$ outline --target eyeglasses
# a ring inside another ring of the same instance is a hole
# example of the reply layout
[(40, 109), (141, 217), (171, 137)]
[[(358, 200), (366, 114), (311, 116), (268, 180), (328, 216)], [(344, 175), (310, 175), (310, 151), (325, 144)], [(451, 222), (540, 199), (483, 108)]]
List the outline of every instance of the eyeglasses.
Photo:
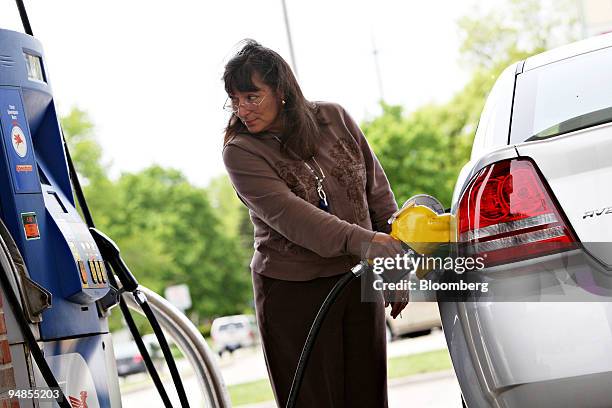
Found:
[(227, 111), (232, 113), (237, 114), (241, 106), (249, 110), (256, 110), (261, 104), (264, 100), (267, 95), (262, 96), (254, 96), (254, 95), (247, 97), (247, 101), (237, 104), (232, 98), (228, 97), (222, 108)]

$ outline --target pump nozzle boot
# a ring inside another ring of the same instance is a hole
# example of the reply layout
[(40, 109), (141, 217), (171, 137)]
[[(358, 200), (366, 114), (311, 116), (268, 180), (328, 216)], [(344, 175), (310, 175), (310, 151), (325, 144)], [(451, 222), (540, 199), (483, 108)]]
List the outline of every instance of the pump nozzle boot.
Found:
[[(399, 240), (420, 255), (429, 256), (444, 254), (450, 241), (450, 231), (452, 220), (452, 215), (444, 212), (444, 208), (438, 200), (428, 195), (416, 195), (407, 200), (402, 207), (388, 220), (392, 227), (391, 236)], [(418, 278), (422, 278), (430, 271), (420, 267), (416, 273)]]

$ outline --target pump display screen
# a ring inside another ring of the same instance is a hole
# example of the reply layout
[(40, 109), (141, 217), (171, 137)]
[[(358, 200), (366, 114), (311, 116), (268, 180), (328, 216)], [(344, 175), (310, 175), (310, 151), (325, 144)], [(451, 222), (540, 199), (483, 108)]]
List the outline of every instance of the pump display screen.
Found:
[(40, 233), (37, 221), (36, 213), (32, 212), (26, 213), (21, 213), (22, 220), (27, 241), (28, 240), (40, 239)]
[(41, 57), (24, 52), (28, 74), (28, 79), (36, 81), (45, 82), (42, 66), (42, 62)]

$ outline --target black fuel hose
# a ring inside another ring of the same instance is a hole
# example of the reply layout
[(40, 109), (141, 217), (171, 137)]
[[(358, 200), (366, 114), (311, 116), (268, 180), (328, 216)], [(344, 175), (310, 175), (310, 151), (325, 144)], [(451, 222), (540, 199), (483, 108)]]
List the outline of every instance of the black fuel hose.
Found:
[(26, 34), (33, 36), (33, 32), (31, 27), (25, 6), (22, 0), (16, 0), (16, 4), (19, 12), (23, 27)]
[[(368, 262), (364, 260), (352, 268), (351, 271), (342, 276), (331, 289), (321, 306), (310, 329), (301, 353), (291, 386), (289, 396), (286, 404), (286, 408), (294, 408), (297, 402), (297, 398), (302, 384), (306, 368), (313, 348), (320, 329), (329, 310), (338, 297), (350, 282), (367, 272), (370, 268)], [(402, 243), (404, 252), (413, 256), (417, 253), (407, 244)], [(396, 280), (404, 278), (410, 271), (403, 272)], [(380, 276), (384, 279), (386, 277)]]
[(179, 380), (174, 383), (177, 390), (178, 397), (182, 407), (189, 407), (189, 403), (187, 399), (186, 392), (180, 378), (178, 370), (169, 345), (164, 335), (161, 327), (158, 321), (155, 317), (152, 309), (142, 292), (139, 291), (133, 295), (135, 299), (138, 303), (149, 321), (157, 338), (158, 342), (168, 365), (169, 370), (173, 379), (178, 376)]
[(337, 281), (328, 294), (321, 306), (310, 329), (301, 353), (297, 367), (294, 376), (286, 406), (286, 408), (294, 408), (297, 402), (297, 398), (302, 384), (306, 368), (320, 329), (329, 310), (338, 297), (350, 282), (359, 277), (368, 269), (367, 261), (363, 261), (354, 267)]
[[(58, 389), (60, 395), (57, 401), (61, 408), (71, 408), (47, 363), (26, 321), (23, 310), (17, 301), (17, 297), (9, 287), (8, 279), (2, 274), (0, 281), (6, 288), (6, 292), (20, 328), (44, 379), (50, 387)], [(136, 325), (123, 298), (119, 295), (119, 304), (129, 329), (133, 336), (146, 367), (166, 408), (173, 408), (170, 400), (139, 333)], [(71, 182), (83, 215), (89, 228), (94, 227), (94, 222), (85, 199), (77, 174), (62, 132), (62, 139), (70, 173)], [(26, 33), (33, 36), (33, 32), (29, 20), (25, 6), (22, 0), (16, 0), (16, 4)], [(113, 274), (109, 274), (109, 283), (117, 288), (117, 283), (114, 278)]]
[[(172, 405), (137, 328), (135, 323), (123, 298), (119, 295), (119, 304), (129, 329), (143, 358), (144, 362), (166, 408), (172, 408)], [(163, 351), (171, 373), (182, 408), (189, 408), (187, 397), (174, 360), (171, 354), (167, 341), (155, 316), (145, 299), (141, 306), (153, 329)], [(25, 338), (31, 346), (32, 354), (49, 386), (58, 387), (57, 381), (53, 375), (25, 320), (21, 306), (17, 304), (18, 310), (23, 314), (17, 314), (17, 320), (22, 329)], [(60, 129), (72, 184), (78, 202), (87, 225), (91, 229), (95, 229), (95, 225), (87, 203), (62, 130)], [(140, 293), (137, 289), (138, 283), (125, 264), (117, 251), (115, 265), (115, 269), (124, 287), (124, 291), (129, 288), (135, 297)], [(23, 0), (15, 0), (25, 32), (33, 37), (33, 30), (32, 30)], [(58, 399), (58, 402), (62, 408), (70, 408), (60, 388), (59, 390), (62, 400)], [(113, 275), (109, 273), (109, 283), (118, 287)], [(23, 331), (24, 322), (28, 331)], [(3, 284), (5, 280), (0, 278)]]
[[(81, 186), (69, 149), (62, 132), (62, 137), (71, 180), (78, 202), (87, 224), (105, 260), (117, 275), (124, 286), (123, 290), (129, 289), (143, 310), (153, 329), (161, 348), (168, 366), (182, 408), (189, 408), (187, 396), (175, 362), (164, 334), (154, 314), (147, 303), (145, 298), (137, 289), (138, 283), (121, 257), (118, 247), (107, 237), (95, 229), (95, 225)], [(152, 360), (142, 340), (125, 302), (119, 295), (119, 304), (129, 329), (139, 349), (151, 377), (166, 408), (173, 408), (159, 376), (153, 365)], [(109, 282), (117, 284), (113, 276), (109, 275)]]
[[(58, 394), (55, 399), (60, 408), (71, 408), (70, 404), (66, 398), (64, 393), (49, 366), (30, 328), (25, 316), (25, 313), (9, 280), (7, 275), (12, 272), (5, 269), (3, 265), (0, 265), (0, 283), (4, 289), (5, 294), (19, 328), (42, 375), (44, 380), (51, 389), (56, 390)], [(3, 239), (0, 236), (0, 241)]]
[[(143, 361), (163, 403), (165, 408), (172, 408), (172, 404), (159, 375), (154, 365), (151, 357), (143, 341), (136, 324), (130, 312), (127, 304), (121, 295), (119, 295), (119, 306), (131, 334), (143, 359)], [(116, 287), (119, 287), (113, 273), (108, 273), (109, 283)], [(112, 267), (106, 269), (112, 271)], [(108, 265), (111, 265), (107, 262), (104, 262)]]

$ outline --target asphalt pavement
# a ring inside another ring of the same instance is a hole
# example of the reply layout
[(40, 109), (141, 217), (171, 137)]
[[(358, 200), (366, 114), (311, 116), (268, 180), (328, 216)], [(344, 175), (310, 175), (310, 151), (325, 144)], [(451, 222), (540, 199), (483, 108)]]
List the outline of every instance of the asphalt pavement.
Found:
[[(411, 408), (430, 407), (450, 408), (461, 407), (459, 386), (452, 370), (421, 374), (389, 381), (389, 408), (409, 407)], [(238, 350), (232, 355), (226, 354), (218, 362), (226, 385), (238, 384), (268, 378), (263, 355), (259, 346), (250, 349)], [(123, 405), (126, 407), (143, 406), (148, 408), (163, 407), (155, 389), (144, 374), (130, 377), (121, 383)], [(442, 331), (434, 331), (429, 335), (399, 340), (392, 342), (388, 345), (388, 354), (390, 358), (446, 348)], [(185, 361), (179, 360), (179, 368), (183, 374), (185, 388), (189, 390), (197, 389), (198, 382)], [(274, 401), (264, 403), (240, 406), (244, 408), (271, 408), (275, 407)], [(194, 395), (190, 402), (191, 407), (203, 407), (204, 403), (200, 397)], [(170, 396), (178, 404), (178, 400), (172, 387), (168, 387)], [(160, 405), (154, 405), (158, 401)]]
[[(260, 346), (249, 349), (239, 349), (232, 355), (225, 353), (219, 361), (224, 380), (227, 385), (237, 384), (259, 380), (267, 377), (267, 372), (263, 355)], [(388, 358), (396, 357), (436, 350), (446, 349), (446, 344), (442, 330), (435, 330), (431, 334), (412, 338), (407, 338), (398, 340), (388, 343), (387, 352)]]

